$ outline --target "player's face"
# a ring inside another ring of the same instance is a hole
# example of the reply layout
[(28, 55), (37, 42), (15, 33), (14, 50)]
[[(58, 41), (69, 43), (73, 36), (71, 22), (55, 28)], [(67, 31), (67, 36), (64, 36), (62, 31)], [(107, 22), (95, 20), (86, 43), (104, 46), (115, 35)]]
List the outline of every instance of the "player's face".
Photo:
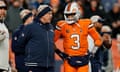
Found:
[(76, 13), (72, 13), (68, 14), (65, 14), (66, 16), (69, 20), (70, 21), (74, 20), (75, 14)]

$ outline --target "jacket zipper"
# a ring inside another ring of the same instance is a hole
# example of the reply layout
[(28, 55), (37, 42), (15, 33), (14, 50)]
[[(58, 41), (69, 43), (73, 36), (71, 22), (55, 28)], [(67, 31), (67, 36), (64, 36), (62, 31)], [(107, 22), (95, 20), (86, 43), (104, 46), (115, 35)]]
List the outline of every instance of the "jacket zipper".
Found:
[(48, 48), (47, 59), (47, 69), (48, 67), (48, 62), (49, 50), (49, 41), (48, 32), (47, 30), (47, 34), (48, 44)]

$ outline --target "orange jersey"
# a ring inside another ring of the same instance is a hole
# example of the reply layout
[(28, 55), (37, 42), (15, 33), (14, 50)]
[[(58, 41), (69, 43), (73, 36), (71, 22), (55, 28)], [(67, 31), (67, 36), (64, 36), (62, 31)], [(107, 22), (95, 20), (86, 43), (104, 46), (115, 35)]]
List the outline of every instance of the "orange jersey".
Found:
[(101, 38), (100, 36), (93, 26), (93, 23), (92, 25), (89, 19), (82, 19), (77, 22), (78, 23), (72, 24), (68, 24), (64, 21), (62, 21), (58, 22), (57, 27), (56, 25), (57, 30), (56, 28), (55, 33), (54, 41), (57, 41), (60, 37), (61, 35), (63, 38), (63, 45), (65, 53), (71, 56), (82, 56), (86, 54), (88, 50), (88, 39), (87, 41), (88, 34), (92, 36), (91, 37), (95, 40), (95, 45), (100, 46), (102, 42), (101, 43)]

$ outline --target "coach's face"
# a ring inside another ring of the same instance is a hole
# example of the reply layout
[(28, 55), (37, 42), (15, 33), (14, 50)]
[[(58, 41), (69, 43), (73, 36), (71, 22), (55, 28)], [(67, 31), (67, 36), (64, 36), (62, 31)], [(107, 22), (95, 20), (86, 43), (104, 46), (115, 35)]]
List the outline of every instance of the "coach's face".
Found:
[(6, 9), (7, 11), (6, 7), (7, 8), (5, 3), (2, 1), (0, 1), (0, 20), (3, 20), (4, 19), (6, 15)]
[(52, 17), (52, 11), (50, 11), (47, 13), (43, 16), (42, 15), (42, 19), (43, 19), (45, 23), (51, 23)]

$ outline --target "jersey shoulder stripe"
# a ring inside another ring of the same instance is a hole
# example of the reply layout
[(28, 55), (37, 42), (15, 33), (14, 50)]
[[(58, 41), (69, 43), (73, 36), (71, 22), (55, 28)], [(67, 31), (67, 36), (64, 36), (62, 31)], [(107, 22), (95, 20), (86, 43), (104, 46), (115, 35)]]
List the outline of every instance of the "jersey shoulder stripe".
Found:
[(57, 31), (58, 30), (61, 30), (62, 28), (66, 23), (63, 19), (62, 21), (59, 21), (56, 26)]

